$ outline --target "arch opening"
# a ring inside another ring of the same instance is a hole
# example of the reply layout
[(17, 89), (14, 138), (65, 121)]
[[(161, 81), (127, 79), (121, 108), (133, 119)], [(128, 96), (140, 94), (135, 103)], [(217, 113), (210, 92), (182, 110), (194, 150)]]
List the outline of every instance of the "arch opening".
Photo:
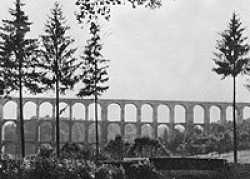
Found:
[(243, 118), (244, 120), (249, 119), (250, 119), (250, 107), (249, 106), (245, 106), (243, 109)]
[(212, 123), (216, 123), (220, 121), (221, 119), (220, 118), (221, 112), (220, 108), (216, 106), (212, 106), (210, 109), (210, 122)]
[(194, 118), (194, 122), (195, 124), (199, 123), (201, 123), (199, 124), (204, 123), (204, 108), (202, 106), (198, 105), (196, 105), (193, 109)]
[(84, 120), (85, 118), (85, 106), (83, 104), (79, 103), (75, 103), (72, 107), (72, 119), (75, 120)]
[(186, 121), (185, 117), (186, 118), (185, 112), (186, 112), (185, 108), (181, 105), (176, 105), (175, 108), (175, 123), (185, 123)]
[(169, 123), (170, 121), (170, 111), (168, 106), (164, 105), (159, 105), (158, 108), (158, 122), (161, 123)]
[(39, 107), (39, 119), (44, 119), (49, 120), (47, 119), (52, 119), (52, 104), (49, 103), (49, 102), (46, 102), (42, 103)]
[(136, 122), (137, 120), (137, 115), (136, 117), (137, 113), (137, 110), (135, 105), (131, 104), (126, 104), (125, 107), (125, 121), (132, 122)]
[(157, 131), (158, 135), (158, 138), (165, 140), (169, 138), (169, 127), (166, 125), (161, 124), (161, 126), (160, 124), (157, 128), (158, 132)]
[(144, 124), (143, 126), (142, 124), (141, 131), (141, 137), (146, 137), (153, 138), (153, 130), (152, 126), (148, 124)]
[(72, 127), (72, 142), (85, 142), (85, 130), (86, 132), (85, 125), (82, 123), (74, 123)]
[(37, 119), (36, 108), (37, 110), (37, 105), (35, 103), (31, 102), (27, 102), (26, 104), (25, 102), (24, 109), (24, 120)]
[[(95, 104), (93, 103), (89, 105), (88, 108), (89, 112), (88, 110), (88, 120), (96, 121), (95, 120)], [(97, 116), (99, 122), (101, 119), (101, 109), (102, 111), (100, 104), (97, 104), (97, 111), (98, 115)]]
[[(94, 123), (90, 125), (88, 129), (88, 143), (91, 144), (95, 144), (96, 142), (96, 133), (95, 124)], [(101, 138), (101, 128), (99, 124), (98, 126), (98, 131), (99, 141)]]
[(153, 110), (151, 106), (147, 104), (143, 104), (145, 105), (142, 105), (141, 110), (141, 117), (142, 115), (141, 121), (144, 122), (152, 122), (153, 120)]
[(17, 103), (13, 101), (10, 101), (6, 103), (3, 107), (3, 118), (6, 119), (17, 119)]
[(53, 129), (52, 128), (52, 124), (49, 122), (42, 122), (39, 126), (39, 141), (44, 142), (48, 142), (52, 141), (52, 133)]
[(125, 125), (125, 138), (124, 136), (125, 140), (126, 141), (127, 141), (131, 143), (133, 142), (136, 137), (137, 129), (136, 131), (136, 126), (133, 124), (129, 124)]
[(120, 116), (121, 112), (121, 109), (119, 105), (117, 104), (110, 104), (108, 107), (108, 120), (111, 121), (119, 121), (121, 120)]
[(113, 140), (114, 140), (116, 136), (121, 135), (121, 130), (119, 125), (117, 124), (109, 124), (108, 127), (108, 136), (107, 137), (108, 141)]

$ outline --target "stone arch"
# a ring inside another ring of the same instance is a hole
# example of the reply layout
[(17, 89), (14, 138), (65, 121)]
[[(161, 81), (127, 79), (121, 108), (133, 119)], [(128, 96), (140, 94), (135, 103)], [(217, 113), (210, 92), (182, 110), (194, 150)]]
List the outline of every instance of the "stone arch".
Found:
[(151, 125), (149, 124), (145, 124), (141, 126), (141, 136), (144, 137), (148, 137), (153, 138), (153, 129)]
[(85, 106), (81, 103), (75, 103), (72, 107), (72, 119), (75, 120), (84, 120), (85, 118)]
[[(95, 135), (96, 137), (95, 123), (93, 123), (89, 126), (88, 131), (88, 142), (89, 144), (93, 144), (96, 143), (96, 139)], [(99, 143), (101, 140), (100, 141), (101, 138), (101, 129), (100, 125), (98, 125)]]
[[(90, 120), (94, 121), (95, 119), (95, 105), (96, 104), (92, 103), (90, 105), (89, 103), (88, 110), (88, 120)], [(101, 109), (102, 111), (101, 106), (100, 104), (97, 104), (98, 117), (97, 115), (98, 119), (99, 122), (101, 119)]]
[(180, 125), (175, 125), (175, 127), (174, 128), (179, 131), (179, 132), (184, 133), (186, 129), (185, 128), (184, 126), (179, 124)]
[(84, 123), (77, 123), (77, 122), (73, 124), (72, 129), (72, 142), (77, 142), (75, 143), (80, 142), (85, 142), (85, 133), (86, 129)]
[[(60, 102), (59, 104), (59, 108), (60, 116), (59, 114), (61, 121), (62, 119), (65, 120), (69, 120), (70, 116), (70, 108), (69, 110), (70, 106), (66, 103), (64, 102)], [(56, 115), (56, 110), (55, 113)]]
[(243, 109), (243, 117), (244, 121), (245, 119), (249, 119), (250, 117), (250, 107), (249, 106), (245, 106)]
[(199, 105), (195, 105), (193, 109), (194, 121), (194, 123), (204, 123), (204, 119), (205, 121), (204, 116), (205, 118), (204, 113), (204, 108), (203, 107)]
[(17, 119), (17, 109), (18, 111), (17, 107), (17, 103), (13, 101), (8, 101), (3, 107), (3, 119)]
[(136, 137), (137, 130), (135, 125), (133, 124), (126, 124), (125, 127), (125, 137), (124, 135), (125, 140), (129, 142), (133, 142)]
[(158, 108), (158, 122), (161, 123), (169, 123), (170, 121), (170, 110), (168, 106), (164, 105), (159, 105)]
[(51, 103), (47, 102), (43, 102), (39, 107), (39, 119), (52, 119), (53, 115), (52, 117), (53, 113), (53, 108)]
[(186, 113), (185, 115), (186, 111), (183, 105), (176, 105), (174, 109), (175, 115), (175, 123), (185, 123), (186, 121)]
[(169, 138), (170, 130), (168, 126), (163, 124), (159, 125), (158, 124), (157, 130), (158, 136), (157, 137), (164, 140)]
[[(233, 121), (233, 107), (232, 106), (228, 106), (226, 109), (226, 121)], [(238, 120), (238, 111), (239, 110), (235, 109), (236, 115), (236, 120)]]
[(2, 152), (5, 154), (9, 154), (13, 156), (14, 156), (15, 159), (18, 154), (18, 148), (19, 146), (15, 143), (7, 143), (9, 144), (4, 144), (2, 148)]
[(125, 107), (125, 121), (134, 122), (138, 121), (137, 120), (137, 110), (135, 105), (131, 104), (126, 104)]
[(117, 104), (110, 104), (108, 107), (108, 121), (119, 121), (121, 120), (120, 116), (121, 118), (121, 109), (119, 105)]
[(69, 140), (69, 126), (66, 122), (62, 122), (62, 120), (59, 124), (60, 128), (60, 142), (68, 142)]
[(30, 121), (25, 121), (24, 125), (24, 129), (25, 141), (36, 141), (36, 135), (37, 131), (36, 127), (37, 125), (37, 121), (35, 120), (28, 120)]
[(117, 135), (121, 135), (121, 130), (119, 125), (117, 124), (109, 124), (108, 127), (108, 136), (107, 137), (108, 141), (115, 139), (115, 138)]
[(31, 143), (26, 143), (25, 146), (25, 154), (28, 155), (36, 154), (37, 150), (36, 152), (37, 148), (36, 145)]
[(30, 101), (25, 103), (23, 109), (24, 107), (23, 111), (24, 109), (24, 120), (37, 119), (36, 111), (37, 107), (37, 105), (33, 102)]
[(2, 127), (2, 140), (5, 141), (3, 140), (12, 141), (17, 141), (18, 137), (17, 136), (16, 130), (17, 130), (16, 126), (17, 127), (15, 122), (11, 121), (7, 121), (7, 123), (6, 121)]
[(209, 111), (210, 115), (210, 123), (212, 123), (219, 122), (221, 119), (221, 111), (219, 107), (217, 106), (211, 106)]
[(144, 122), (152, 122), (153, 120), (153, 108), (148, 104), (143, 104), (141, 107), (141, 121)]
[(47, 122), (43, 121), (45, 122), (41, 122), (38, 128), (39, 130), (39, 141), (44, 142), (48, 142), (52, 141), (53, 128), (51, 122)]

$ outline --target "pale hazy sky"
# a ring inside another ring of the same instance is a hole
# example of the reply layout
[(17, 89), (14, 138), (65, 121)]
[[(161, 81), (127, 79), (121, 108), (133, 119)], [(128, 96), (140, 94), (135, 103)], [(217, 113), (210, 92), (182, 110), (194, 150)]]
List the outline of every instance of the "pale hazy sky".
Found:
[[(160, 9), (152, 10), (142, 8), (134, 9), (125, 6), (121, 6), (112, 10), (112, 16), (109, 22), (103, 25), (105, 34), (104, 43), (104, 55), (111, 61), (109, 73), (110, 73), (110, 89), (102, 98), (156, 99), (169, 100), (187, 100), (228, 101), (232, 101), (232, 79), (223, 80), (211, 70), (213, 66), (212, 53), (215, 48), (216, 40), (219, 38), (218, 33), (224, 30), (234, 10), (240, 15), (243, 25), (247, 27), (246, 35), (250, 35), (250, 1), (242, 0), (163, 0), (163, 5)], [(32, 35), (35, 36), (42, 33), (44, 23), (51, 7), (53, 7), (54, 0), (23, 0), (26, 4), (25, 9), (30, 18), (33, 23), (32, 28)], [(72, 28), (71, 33), (77, 41), (77, 46), (83, 50), (84, 44), (87, 38), (86, 29), (82, 30), (75, 19), (74, 12), (77, 8), (74, 4), (75, 0), (60, 0), (69, 23)], [(250, 102), (250, 93), (243, 85), (244, 81), (242, 79), (238, 84), (238, 101)], [(8, 17), (8, 8), (13, 6), (13, 0), (1, 0), (0, 13), (0, 19)]]

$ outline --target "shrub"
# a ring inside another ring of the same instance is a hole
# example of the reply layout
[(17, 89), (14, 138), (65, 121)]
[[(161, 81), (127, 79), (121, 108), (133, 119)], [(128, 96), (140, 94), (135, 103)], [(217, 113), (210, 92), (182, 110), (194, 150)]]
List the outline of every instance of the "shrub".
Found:
[(131, 164), (125, 168), (126, 174), (126, 178), (129, 179), (160, 179), (161, 175), (155, 168), (148, 160), (144, 160), (134, 164)]
[(97, 169), (95, 177), (95, 179), (125, 179), (125, 172), (122, 166), (118, 167), (113, 165), (107, 164), (109, 165), (103, 165)]

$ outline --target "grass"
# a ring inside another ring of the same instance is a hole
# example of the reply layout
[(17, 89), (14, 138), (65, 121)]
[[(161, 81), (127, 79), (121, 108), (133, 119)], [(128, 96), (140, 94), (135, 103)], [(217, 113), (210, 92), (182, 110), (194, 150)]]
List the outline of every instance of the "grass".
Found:
[[(233, 159), (233, 151), (230, 152), (221, 154), (216, 153), (212, 153), (203, 155), (196, 155), (193, 157), (202, 158), (209, 158), (226, 159), (229, 163), (234, 162)], [(250, 164), (250, 150), (245, 150), (241, 151), (238, 151), (238, 163), (245, 164)]]

